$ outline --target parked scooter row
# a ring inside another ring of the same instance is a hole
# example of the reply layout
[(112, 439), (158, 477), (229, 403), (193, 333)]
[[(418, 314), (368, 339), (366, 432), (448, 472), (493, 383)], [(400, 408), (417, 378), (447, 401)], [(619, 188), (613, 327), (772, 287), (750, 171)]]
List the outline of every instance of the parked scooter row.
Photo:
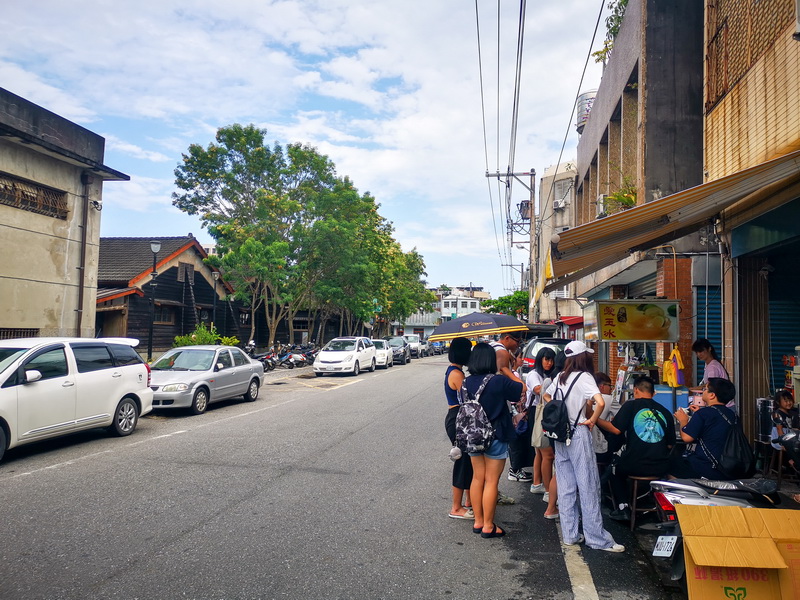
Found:
[(254, 340), (250, 340), (245, 348), (246, 353), (252, 358), (261, 362), (264, 366), (265, 371), (271, 371), (278, 367), (291, 369), (312, 364), (316, 355), (320, 351), (313, 343), (303, 346), (295, 345), (289, 346), (278, 344), (277, 347), (273, 346), (269, 348), (267, 352), (261, 353), (255, 353), (256, 346)]

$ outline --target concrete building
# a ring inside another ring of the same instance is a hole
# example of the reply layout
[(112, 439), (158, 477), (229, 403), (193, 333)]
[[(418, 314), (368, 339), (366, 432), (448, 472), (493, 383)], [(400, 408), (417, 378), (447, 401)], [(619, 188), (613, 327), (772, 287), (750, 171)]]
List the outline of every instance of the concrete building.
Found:
[[(637, 206), (594, 222), (588, 221), (564, 233), (551, 244), (556, 286), (571, 279), (587, 290), (593, 279), (610, 283), (610, 294), (625, 292), (616, 288), (614, 264), (628, 265), (629, 270), (652, 256), (657, 262), (655, 294), (681, 298), (681, 340), (688, 325), (690, 337), (700, 337), (714, 320), (713, 310), (717, 310), (717, 349), (738, 391), (737, 399), (746, 433), (761, 436), (754, 402), (785, 386), (800, 385), (800, 371), (794, 365), (796, 346), (800, 346), (800, 321), (797, 317), (800, 278), (796, 277), (800, 242), (800, 14), (796, 0), (733, 0), (722, 4), (708, 0), (704, 5), (703, 45), (695, 49), (696, 61), (705, 60), (702, 104), (702, 139), (690, 146), (677, 137), (668, 145), (670, 126), (678, 128), (687, 123), (683, 111), (662, 115), (660, 124), (665, 140), (653, 139), (637, 151), (647, 153), (652, 142), (664, 150), (663, 163), (667, 165), (683, 160), (685, 153), (702, 149), (701, 157), (692, 157), (701, 173), (700, 184), (665, 196), (666, 187), (653, 194), (655, 180), (644, 176), (653, 168), (657, 174), (664, 164), (637, 163), (644, 170), (637, 175), (638, 192), (646, 197)], [(659, 3), (652, 0), (630, 0), (618, 41), (629, 38), (633, 29), (659, 22), (653, 15), (676, 6), (675, 30), (695, 31), (697, 20), (689, 3)], [(640, 76), (649, 72), (646, 62), (639, 65), (638, 108), (645, 131), (650, 121), (647, 107), (654, 90)], [(604, 126), (609, 111), (595, 113), (596, 101), (586, 129)], [(586, 163), (590, 197), (593, 165), (579, 145), (579, 172)], [(697, 365), (686, 374), (690, 384), (698, 380), (702, 372)], [(694, 292), (692, 304), (685, 304), (686, 288)], [(671, 257), (651, 253), (666, 246)], [(665, 40), (644, 35), (657, 46)], [(664, 53), (664, 61), (682, 62)]]
[(104, 138), (0, 87), (0, 252), (5, 258), (0, 276), (0, 337), (67, 336), (94, 337), (99, 239), (103, 183), (107, 181), (126, 181), (128, 176), (104, 165)]

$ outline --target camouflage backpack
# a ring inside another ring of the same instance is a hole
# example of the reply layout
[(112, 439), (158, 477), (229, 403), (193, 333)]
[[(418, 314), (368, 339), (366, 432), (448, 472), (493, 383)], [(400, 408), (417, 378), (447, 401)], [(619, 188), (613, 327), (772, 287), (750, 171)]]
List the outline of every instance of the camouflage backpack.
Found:
[(486, 452), (494, 439), (495, 430), (479, 401), (480, 396), (488, 382), (494, 374), (487, 374), (481, 384), (475, 395), (471, 395), (463, 384), (458, 393), (458, 397), (460, 405), (456, 419), (456, 444), (463, 452), (472, 453)]

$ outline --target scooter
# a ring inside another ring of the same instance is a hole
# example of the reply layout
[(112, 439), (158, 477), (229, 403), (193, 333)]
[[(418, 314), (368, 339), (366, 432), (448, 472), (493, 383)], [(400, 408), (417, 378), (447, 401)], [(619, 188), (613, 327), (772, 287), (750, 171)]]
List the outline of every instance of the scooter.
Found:
[(295, 361), (291, 352), (288, 347), (284, 346), (284, 350), (282, 350), (283, 353), (279, 355), (276, 355), (277, 366), (286, 367), (284, 368), (293, 369), (295, 366)]
[(749, 479), (734, 481), (725, 481), (678, 479), (666, 481), (654, 481), (650, 483), (661, 523), (659, 527), (663, 533), (657, 540), (652, 556), (671, 559), (670, 580), (681, 582), (681, 586), (685, 588), (685, 566), (683, 540), (677, 514), (674, 505), (734, 506), (758, 508), (772, 508), (780, 504), (777, 482), (767, 479)]

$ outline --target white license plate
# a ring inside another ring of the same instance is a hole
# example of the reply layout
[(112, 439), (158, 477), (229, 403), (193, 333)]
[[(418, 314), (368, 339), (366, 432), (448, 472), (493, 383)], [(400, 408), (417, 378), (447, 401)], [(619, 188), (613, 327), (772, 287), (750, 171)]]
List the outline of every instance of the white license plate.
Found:
[(335, 367), (331, 366), (326, 366), (325, 369), (329, 371), (331, 371), (335, 370)]
[(652, 553), (653, 556), (660, 557), (671, 557), (675, 549), (676, 543), (677, 545), (678, 536), (670, 535), (663, 535), (658, 538)]

